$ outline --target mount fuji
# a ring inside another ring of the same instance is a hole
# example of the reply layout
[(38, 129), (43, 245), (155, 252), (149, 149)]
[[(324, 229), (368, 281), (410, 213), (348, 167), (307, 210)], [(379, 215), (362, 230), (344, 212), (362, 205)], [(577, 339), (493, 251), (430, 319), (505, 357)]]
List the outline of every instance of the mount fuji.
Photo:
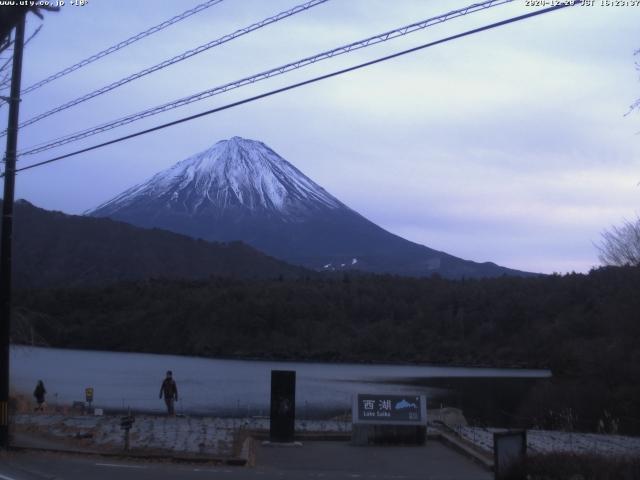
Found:
[(168, 169), (158, 173), (145, 182), (129, 189), (85, 214), (97, 217), (107, 217), (147, 228), (160, 228), (211, 241), (229, 241), (240, 240), (276, 258), (317, 270), (355, 270), (416, 276), (426, 276), (435, 273), (451, 278), (529, 274), (502, 267), (490, 262), (478, 263), (461, 259), (406, 240), (381, 228), (341, 202), (262, 142), (235, 137), (218, 142), (210, 148), (177, 163)]

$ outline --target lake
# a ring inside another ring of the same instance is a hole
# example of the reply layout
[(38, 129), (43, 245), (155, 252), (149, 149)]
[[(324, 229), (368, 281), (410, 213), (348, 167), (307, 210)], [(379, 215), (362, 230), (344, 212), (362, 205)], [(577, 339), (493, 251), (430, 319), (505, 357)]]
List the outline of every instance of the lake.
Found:
[(60, 404), (69, 405), (74, 401), (83, 401), (85, 387), (94, 387), (94, 406), (117, 411), (130, 408), (136, 411), (164, 412), (164, 402), (157, 397), (166, 370), (172, 370), (179, 389), (179, 401), (176, 405), (177, 412), (186, 414), (235, 416), (268, 415), (270, 395), (270, 371), (274, 369), (297, 371), (296, 405), (298, 417), (322, 417), (344, 413), (350, 410), (352, 395), (356, 393), (425, 393), (430, 405), (460, 400), (460, 392), (455, 385), (465, 385), (467, 378), (480, 388), (473, 391), (489, 391), (496, 382), (529, 386), (537, 380), (551, 377), (548, 370), (472, 368), (419, 365), (372, 365), (213, 359), (167, 355), (56, 349), (12, 345), (11, 350), (11, 391), (31, 396), (37, 380), (42, 379), (47, 390), (47, 402), (51, 405)]

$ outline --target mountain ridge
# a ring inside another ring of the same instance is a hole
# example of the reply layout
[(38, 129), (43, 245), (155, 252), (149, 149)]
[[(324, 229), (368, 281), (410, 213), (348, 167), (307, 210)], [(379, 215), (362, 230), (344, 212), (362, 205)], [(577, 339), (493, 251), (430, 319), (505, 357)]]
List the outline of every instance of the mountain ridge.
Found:
[(16, 288), (67, 287), (89, 286), (122, 281), (161, 278), (196, 280), (217, 276), (264, 279), (273, 278), (300, 278), (314, 273), (286, 263), (266, 255), (241, 242), (213, 243), (158, 229), (143, 229), (130, 224), (109, 219), (72, 215), (40, 208), (25, 200), (15, 202), (13, 262), (14, 268), (13, 277)]
[(357, 269), (370, 272), (418, 276), (438, 274), (451, 278), (511, 275), (525, 276), (532, 274), (499, 266), (491, 262), (480, 263), (462, 259), (407, 240), (383, 229), (343, 203), (262, 142), (234, 137), (215, 143), (212, 147), (179, 162), (85, 213), (90, 216), (109, 217), (146, 228), (160, 228), (211, 241), (241, 240), (259, 250), (284, 261), (316, 270), (344, 270)]

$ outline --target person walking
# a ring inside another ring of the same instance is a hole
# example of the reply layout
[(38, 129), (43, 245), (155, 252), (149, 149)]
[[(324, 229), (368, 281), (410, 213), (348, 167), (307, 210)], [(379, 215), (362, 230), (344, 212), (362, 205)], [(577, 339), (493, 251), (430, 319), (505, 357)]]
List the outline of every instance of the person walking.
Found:
[(167, 408), (167, 412), (170, 416), (175, 414), (174, 407), (174, 402), (178, 400), (178, 392), (176, 383), (172, 376), (172, 371), (168, 370), (165, 378), (161, 385), (159, 398), (162, 398), (164, 396), (165, 403)]
[(42, 380), (38, 380), (38, 381), (33, 394), (35, 398), (38, 405), (35, 409), (35, 411), (44, 411), (46, 390)]

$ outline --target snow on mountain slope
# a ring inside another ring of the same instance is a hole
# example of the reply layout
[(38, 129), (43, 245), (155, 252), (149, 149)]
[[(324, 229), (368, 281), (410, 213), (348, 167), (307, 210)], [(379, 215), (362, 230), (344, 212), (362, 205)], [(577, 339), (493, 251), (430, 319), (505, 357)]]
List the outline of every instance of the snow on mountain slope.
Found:
[(383, 229), (342, 203), (261, 142), (234, 137), (219, 142), (209, 149), (186, 159), (155, 175), (147, 181), (126, 191), (86, 214), (98, 217), (107, 217), (147, 228), (159, 228), (211, 241), (242, 241), (267, 254), (294, 264), (318, 270), (340, 270), (349, 269), (420, 276), (436, 273), (454, 278), (522, 274), (490, 263), (474, 263), (406, 240)]
[(223, 210), (232, 206), (255, 210), (275, 210), (285, 214), (291, 210), (326, 208), (346, 208), (342, 203), (261, 142), (234, 137), (228, 140), (219, 141), (212, 147), (180, 162), (170, 168), (155, 175), (147, 181), (130, 189), (88, 213), (103, 216), (128, 207), (141, 200), (160, 199), (166, 208), (178, 208), (193, 215), (204, 206)]

